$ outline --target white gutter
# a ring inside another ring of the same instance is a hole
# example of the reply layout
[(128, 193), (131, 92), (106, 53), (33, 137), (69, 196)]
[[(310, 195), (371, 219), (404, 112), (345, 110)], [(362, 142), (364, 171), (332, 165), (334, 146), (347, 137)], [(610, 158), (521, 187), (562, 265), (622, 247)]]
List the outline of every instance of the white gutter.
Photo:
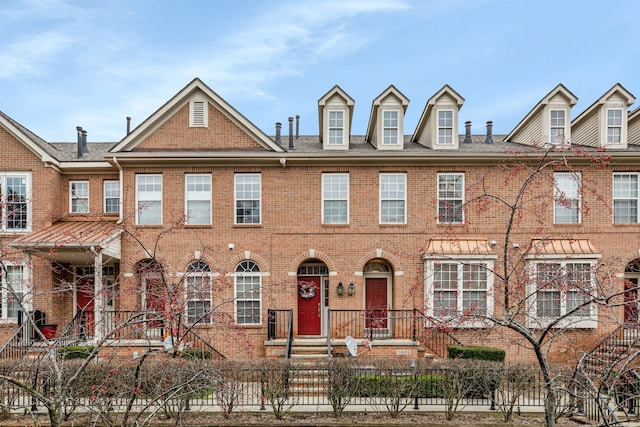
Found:
[(119, 206), (119, 218), (117, 222), (118, 225), (122, 223), (123, 221), (123, 204), (124, 206), (123, 199), (123, 186), (124, 188), (123, 181), (124, 176), (123, 174), (123, 170), (116, 157), (115, 156), (112, 158), (114, 163), (119, 171), (119, 191), (120, 195)]

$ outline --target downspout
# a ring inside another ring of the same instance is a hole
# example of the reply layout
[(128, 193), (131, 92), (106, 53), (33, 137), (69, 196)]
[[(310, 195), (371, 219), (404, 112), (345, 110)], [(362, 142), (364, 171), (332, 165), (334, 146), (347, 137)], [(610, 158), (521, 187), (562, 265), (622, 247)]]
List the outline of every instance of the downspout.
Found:
[(104, 336), (104, 325), (105, 321), (104, 316), (104, 304), (103, 289), (104, 291), (102, 268), (102, 253), (97, 251), (93, 245), (89, 248), (94, 257), (94, 326), (94, 338), (101, 340)]
[(123, 170), (116, 157), (115, 156), (112, 158), (114, 163), (119, 171), (119, 191), (120, 195), (119, 208), (119, 218), (117, 222), (118, 225), (122, 223), (123, 221), (123, 204), (124, 206), (123, 199)]

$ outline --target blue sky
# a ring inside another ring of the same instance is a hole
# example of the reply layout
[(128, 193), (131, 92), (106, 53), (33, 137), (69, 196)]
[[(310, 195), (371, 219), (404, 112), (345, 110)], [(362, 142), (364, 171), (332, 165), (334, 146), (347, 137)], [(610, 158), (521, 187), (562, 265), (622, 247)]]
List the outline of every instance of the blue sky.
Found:
[(472, 120), (474, 133), (484, 134), (486, 120), (494, 120), (494, 133), (508, 133), (544, 95), (561, 82), (580, 99), (571, 114), (574, 118), (617, 82), (640, 97), (640, 47), (637, 30), (640, 18), (640, 1), (537, 0), (307, 0), (166, 1), (162, 0), (4, 0), (0, 7), (0, 110), (50, 142), (75, 141), (78, 124), (89, 131), (89, 141), (119, 141), (126, 133), (126, 116), (131, 116), (134, 128), (197, 76), (267, 134), (273, 134), (275, 121), (286, 125), (288, 116), (301, 115), (301, 134), (318, 134), (317, 100), (337, 83), (356, 101), (352, 134), (365, 134), (372, 100), (392, 83), (411, 100), (405, 120), (405, 133), (412, 133), (427, 100), (446, 83), (465, 98), (459, 121)]

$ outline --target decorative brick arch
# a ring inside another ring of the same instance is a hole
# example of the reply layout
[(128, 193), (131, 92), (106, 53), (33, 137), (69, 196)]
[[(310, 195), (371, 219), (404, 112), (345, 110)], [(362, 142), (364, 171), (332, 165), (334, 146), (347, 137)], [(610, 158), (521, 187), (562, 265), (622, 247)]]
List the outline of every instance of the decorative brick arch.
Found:
[(201, 252), (199, 259), (195, 257), (194, 254), (189, 254), (184, 256), (177, 262), (179, 269), (178, 271), (182, 273), (186, 271), (187, 266), (193, 261), (200, 260), (206, 262), (209, 266), (212, 272), (218, 271), (215, 261), (211, 255), (206, 252)]
[(382, 259), (389, 263), (392, 268), (393, 272), (399, 271), (403, 271), (402, 265), (397, 257), (393, 253), (380, 249), (374, 249), (363, 254), (359, 259), (357, 263), (358, 269), (360, 272), (364, 271), (364, 267), (367, 263), (373, 259)]
[(245, 260), (251, 260), (257, 263), (260, 268), (260, 272), (268, 272), (266, 260), (259, 255), (255, 253), (248, 251), (244, 251), (232, 257), (229, 261), (227, 267), (227, 272), (235, 272), (237, 265), (241, 262)]
[(307, 260), (312, 259), (317, 259), (324, 262), (330, 272), (336, 270), (335, 262), (326, 254), (320, 251), (311, 249), (307, 251), (299, 254), (295, 258), (290, 265), (289, 270), (291, 272), (297, 272), (299, 266)]

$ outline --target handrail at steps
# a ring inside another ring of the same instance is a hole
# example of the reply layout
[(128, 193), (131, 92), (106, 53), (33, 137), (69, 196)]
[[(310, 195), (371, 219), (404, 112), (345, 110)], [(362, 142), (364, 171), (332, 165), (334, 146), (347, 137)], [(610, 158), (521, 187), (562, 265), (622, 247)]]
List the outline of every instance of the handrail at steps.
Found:
[(31, 338), (29, 334), (31, 328), (29, 322), (23, 322), (11, 337), (0, 350), (0, 359), (7, 359), (16, 356), (22, 357), (28, 351), (26, 350), (31, 343)]
[(290, 309), (289, 312), (288, 331), (287, 336), (287, 340), (285, 354), (285, 359), (289, 359), (291, 355), (293, 338), (293, 309)]

